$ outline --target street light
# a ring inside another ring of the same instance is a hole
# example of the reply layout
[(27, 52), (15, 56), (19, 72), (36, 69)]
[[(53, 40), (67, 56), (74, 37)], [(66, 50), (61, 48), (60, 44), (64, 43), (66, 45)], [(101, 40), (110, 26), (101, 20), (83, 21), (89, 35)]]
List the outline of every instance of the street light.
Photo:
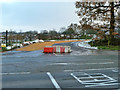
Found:
[(8, 35), (8, 31), (6, 29), (6, 48), (8, 44), (7, 45)]

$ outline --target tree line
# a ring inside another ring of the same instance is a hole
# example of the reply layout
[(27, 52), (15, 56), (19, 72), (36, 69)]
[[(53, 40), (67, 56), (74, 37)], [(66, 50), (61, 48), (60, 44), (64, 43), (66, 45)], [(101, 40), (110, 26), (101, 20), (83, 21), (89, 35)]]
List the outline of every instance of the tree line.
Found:
[[(68, 39), (84, 39), (82, 38), (83, 36), (85, 40), (86, 38), (86, 37), (89, 33), (91, 36), (89, 37), (91, 37), (93, 36), (91, 35), (96, 33), (95, 30), (91, 29), (93, 28), (89, 29), (85, 29), (87, 30), (81, 29), (80, 29), (79, 25), (75, 24), (71, 23), (73, 24), (70, 24), (67, 28), (63, 27), (58, 31), (54, 29), (52, 30), (41, 30), (39, 34), (39, 32), (34, 30), (34, 31), (29, 30), (31, 31), (21, 32), (23, 31), (18, 32), (11, 30), (10, 31), (6, 30), (6, 32), (2, 32), (2, 34), (4, 38), (3, 43), (7, 42), (5, 40), (7, 39), (8, 44), (9, 43), (12, 41), (13, 42), (21, 42), (19, 43), (26, 41), (31, 41), (36, 39), (49, 40), (53, 40)], [(7, 35), (6, 37), (6, 33), (7, 31)]]

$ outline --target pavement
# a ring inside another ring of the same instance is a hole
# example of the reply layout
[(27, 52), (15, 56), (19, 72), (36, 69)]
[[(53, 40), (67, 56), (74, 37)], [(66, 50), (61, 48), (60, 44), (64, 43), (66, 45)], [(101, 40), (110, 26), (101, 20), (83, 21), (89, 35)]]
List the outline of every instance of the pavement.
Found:
[(112, 89), (115, 88), (119, 88), (118, 82), (118, 78), (120, 74), (118, 68), (118, 51), (95, 50), (83, 48), (84, 47), (79, 47), (78, 42), (71, 42), (67, 43), (55, 44), (56, 45), (67, 45), (71, 46), (73, 52), (69, 53), (65, 54), (66, 53), (59, 54), (55, 53), (51, 54), (44, 54), (42, 50), (32, 51), (12, 51), (6, 52), (2, 54), (2, 64), (1, 62), (2, 68), (2, 74), (1, 72), (2, 78), (2, 87), (5, 88), (46, 88), (59, 89), (59, 90), (67, 88), (71, 89), (75, 89), (86, 88), (84, 89), (93, 88), (108, 88)]

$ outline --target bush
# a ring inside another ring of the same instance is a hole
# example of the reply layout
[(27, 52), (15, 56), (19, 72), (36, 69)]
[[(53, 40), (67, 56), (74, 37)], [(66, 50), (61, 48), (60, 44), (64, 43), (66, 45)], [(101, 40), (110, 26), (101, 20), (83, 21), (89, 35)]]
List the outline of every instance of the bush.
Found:
[(108, 41), (106, 40), (97, 40), (93, 41), (93, 44), (92, 41), (88, 43), (92, 46), (98, 47), (98, 49), (102, 49), (113, 50), (120, 50), (120, 46), (119, 48), (120, 44), (120, 40), (118, 39), (113, 40), (115, 41), (110, 42), (110, 45), (108, 47)]
[[(94, 41), (93, 42), (93, 46), (108, 46), (108, 40), (96, 40)], [(120, 45), (120, 39), (114, 39), (114, 41), (110, 42), (110, 45), (116, 46)], [(90, 45), (92, 45), (92, 42), (89, 42)]]
[(7, 51), (6, 47), (2, 47), (2, 51)]
[[(80, 39), (86, 39), (86, 38), (85, 34), (84, 36), (81, 36)], [(87, 39), (91, 39), (93, 37), (87, 36)]]

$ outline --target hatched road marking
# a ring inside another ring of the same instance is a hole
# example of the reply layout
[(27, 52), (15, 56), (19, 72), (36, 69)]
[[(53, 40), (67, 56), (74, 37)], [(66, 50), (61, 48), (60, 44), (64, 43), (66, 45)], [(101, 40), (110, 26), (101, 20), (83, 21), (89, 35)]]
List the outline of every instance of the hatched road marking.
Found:
[(117, 80), (114, 79), (106, 75), (101, 73), (97, 73), (87, 74), (88, 73), (79, 74), (79, 76), (74, 75), (76, 74), (71, 73), (70, 75), (74, 77), (78, 82), (84, 85), (86, 86), (84, 87), (92, 87), (101, 86), (105, 86), (110, 85), (108, 86), (113, 85), (118, 85)]

